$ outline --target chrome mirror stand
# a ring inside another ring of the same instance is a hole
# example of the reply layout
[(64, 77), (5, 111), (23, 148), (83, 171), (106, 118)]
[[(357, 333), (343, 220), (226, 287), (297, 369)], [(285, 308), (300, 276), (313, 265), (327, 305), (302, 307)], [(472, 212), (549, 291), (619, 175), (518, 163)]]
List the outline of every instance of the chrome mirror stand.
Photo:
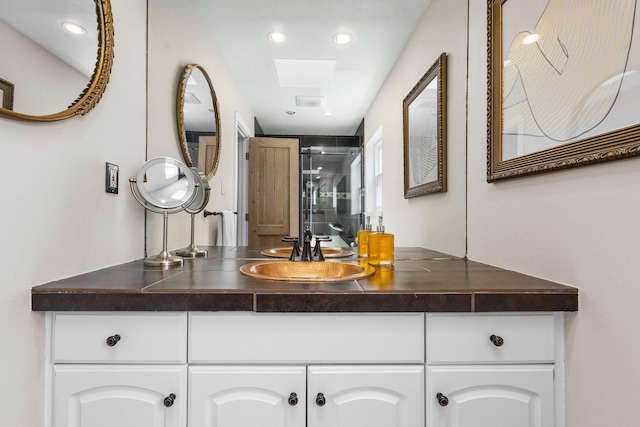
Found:
[(144, 264), (150, 266), (166, 268), (174, 266), (181, 266), (183, 263), (183, 259), (178, 256), (172, 256), (167, 247), (168, 216), (168, 211), (162, 212), (163, 216), (163, 246), (162, 250), (159, 254), (152, 256), (145, 257)]
[(194, 174), (198, 187), (196, 192), (198, 193), (193, 203), (184, 210), (191, 215), (191, 238), (189, 246), (176, 251), (176, 255), (186, 258), (193, 258), (207, 256), (208, 252), (197, 247), (194, 242), (195, 238), (195, 215), (202, 211), (206, 206), (209, 200), (210, 188), (206, 175), (196, 168), (191, 168)]
[(195, 213), (190, 213), (191, 217), (191, 240), (190, 245), (177, 251), (176, 250), (176, 255), (185, 258), (191, 258), (202, 257), (207, 256), (208, 253), (207, 250), (201, 249), (196, 246), (194, 242), (195, 226), (194, 227), (195, 219)]

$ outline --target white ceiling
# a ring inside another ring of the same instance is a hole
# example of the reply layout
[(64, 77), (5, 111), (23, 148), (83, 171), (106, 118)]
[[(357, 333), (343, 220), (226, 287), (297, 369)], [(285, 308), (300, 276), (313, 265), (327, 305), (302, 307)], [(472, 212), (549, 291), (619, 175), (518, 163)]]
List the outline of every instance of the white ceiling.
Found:
[[(242, 93), (266, 134), (303, 135), (353, 135), (429, 3), (428, 0), (190, 0), (196, 9)], [(333, 35), (339, 32), (347, 32), (354, 38), (350, 44), (341, 46), (333, 43)], [(267, 39), (270, 31), (279, 31), (286, 34), (287, 40), (282, 44), (274, 44)], [(315, 106), (297, 106), (296, 97), (302, 97), (302, 104)], [(334, 114), (328, 118), (322, 114), (329, 110)], [(286, 111), (295, 111), (293, 116)]]
[[(299, 135), (353, 135), (367, 112), (374, 98), (431, 0), (190, 0), (201, 17), (202, 21), (249, 106), (266, 134)], [(4, 20), (88, 76), (92, 75), (97, 49), (97, 36), (94, 3), (90, 0), (0, 0), (0, 19)], [(60, 29), (62, 20), (86, 23), (87, 35), (74, 38)], [(271, 30), (286, 33), (286, 43), (276, 45), (267, 40)], [(339, 32), (352, 34), (353, 41), (346, 45), (336, 45), (332, 37)], [(329, 117), (322, 115), (326, 110), (334, 114)], [(211, 76), (216, 70), (207, 70)], [(85, 58), (84, 64), (76, 59)]]

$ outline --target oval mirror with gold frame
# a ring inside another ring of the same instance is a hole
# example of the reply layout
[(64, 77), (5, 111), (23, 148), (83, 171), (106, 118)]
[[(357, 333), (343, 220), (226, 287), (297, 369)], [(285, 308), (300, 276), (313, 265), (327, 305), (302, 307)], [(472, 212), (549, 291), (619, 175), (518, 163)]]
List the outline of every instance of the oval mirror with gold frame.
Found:
[(180, 146), (185, 162), (189, 167), (195, 167), (204, 174), (209, 180), (214, 176), (218, 166), (221, 148), (219, 109), (217, 98), (210, 79), (205, 69), (197, 64), (190, 64), (186, 66), (178, 87), (177, 104), (177, 121)]
[[(11, 95), (16, 101), (16, 109), (10, 104), (0, 103), (0, 116), (15, 119), (34, 121), (55, 121), (86, 114), (94, 108), (101, 98), (107, 86), (112, 67), (114, 55), (114, 30), (112, 12), (110, 0), (93, 0), (95, 7), (95, 15), (97, 26), (97, 58), (89, 82), (79, 95), (75, 91), (67, 94), (69, 101), (62, 101), (58, 106), (50, 108), (55, 112), (33, 113), (31, 108), (21, 109), (19, 101), (21, 94), (19, 85), (11, 85)], [(15, 6), (28, 7), (32, 14), (48, 12), (40, 9), (44, 6), (37, 2), (31, 4), (16, 0)], [(75, 51), (74, 46), (53, 45), (52, 48), (44, 48), (43, 52), (49, 51), (54, 57), (59, 56), (59, 51)], [(83, 1), (87, 3), (86, 13), (87, 18), (92, 21), (91, 0), (73, 0), (74, 9), (80, 14), (85, 13), (78, 10)], [(66, 3), (55, 2), (46, 7), (57, 8), (54, 10), (65, 10)], [(26, 31), (34, 30), (24, 23), (25, 27), (15, 33), (22, 33), (27, 41), (31, 43)], [(85, 36), (94, 37), (96, 33), (92, 28), (87, 28)], [(19, 10), (14, 12), (14, 16), (25, 16)], [(93, 62), (89, 57), (89, 71)], [(60, 56), (60, 60), (69, 63), (67, 59), (61, 59), (65, 56)], [(6, 13), (14, 6), (8, 5)], [(49, 74), (52, 70), (40, 70)], [(40, 102), (36, 100), (31, 101), (39, 104), (45, 101)], [(75, 90), (81, 90), (82, 86), (78, 86)], [(93, 22), (86, 25), (94, 26)], [(11, 57), (6, 60), (12, 61)], [(0, 76), (5, 78), (9, 76)]]

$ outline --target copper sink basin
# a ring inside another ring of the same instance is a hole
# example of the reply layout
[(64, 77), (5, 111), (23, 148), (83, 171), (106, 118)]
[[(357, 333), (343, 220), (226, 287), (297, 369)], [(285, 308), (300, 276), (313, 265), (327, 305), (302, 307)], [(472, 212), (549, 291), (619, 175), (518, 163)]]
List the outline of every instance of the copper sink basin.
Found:
[[(262, 255), (275, 258), (287, 258), (291, 255), (292, 249), (291, 247), (284, 247), (280, 248), (276, 248), (266, 249), (260, 252)], [(322, 253), (325, 258), (336, 258), (347, 257), (352, 256), (354, 252), (350, 250), (331, 248), (322, 248)], [(302, 253), (302, 248), (300, 250)]]
[(332, 282), (356, 280), (370, 276), (375, 273), (375, 269), (368, 265), (362, 265), (355, 263), (336, 262), (326, 261), (313, 261), (309, 262), (299, 261), (287, 261), (265, 261), (249, 263), (240, 267), (240, 272), (245, 275), (253, 278), (270, 280), (300, 282)]

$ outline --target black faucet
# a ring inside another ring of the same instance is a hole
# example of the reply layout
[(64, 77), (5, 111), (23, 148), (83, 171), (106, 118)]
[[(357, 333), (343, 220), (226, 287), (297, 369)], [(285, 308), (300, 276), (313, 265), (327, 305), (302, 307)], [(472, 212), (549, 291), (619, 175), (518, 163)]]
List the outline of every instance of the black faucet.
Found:
[(284, 236), (282, 239), (283, 242), (292, 242), (293, 244), (293, 248), (291, 254), (289, 258), (290, 261), (298, 261), (302, 260), (302, 256), (301, 256), (299, 244), (299, 239), (296, 237)]
[(329, 241), (332, 239), (328, 236), (316, 236), (315, 238), (316, 242), (313, 251), (311, 248), (311, 241), (313, 240), (313, 236), (308, 226), (303, 234), (303, 239), (302, 254), (300, 251), (299, 238), (286, 236), (281, 240), (287, 242), (293, 242), (293, 247), (292, 252), (289, 258), (290, 261), (324, 261), (324, 257), (321, 250), (321, 241)]
[(312, 234), (309, 228), (310, 227), (307, 227), (304, 233), (302, 256), (302, 261), (312, 261), (313, 259), (312, 260), (313, 255), (311, 251), (311, 242), (313, 238)]

